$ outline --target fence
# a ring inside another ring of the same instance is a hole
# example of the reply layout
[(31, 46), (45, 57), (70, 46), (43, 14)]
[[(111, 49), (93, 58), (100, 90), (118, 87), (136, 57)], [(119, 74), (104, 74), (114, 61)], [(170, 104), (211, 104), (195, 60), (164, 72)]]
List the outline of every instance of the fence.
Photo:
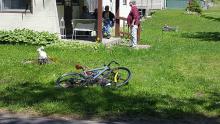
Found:
[[(130, 38), (130, 29), (127, 24), (127, 18), (121, 17), (119, 17), (115, 19), (118, 20), (120, 26), (120, 22), (122, 22), (122, 28), (119, 28), (118, 35), (119, 36), (126, 37)], [(139, 25), (138, 30), (138, 32), (137, 36), (138, 42), (140, 41), (141, 29), (141, 25)], [(116, 29), (117, 31), (117, 28)]]

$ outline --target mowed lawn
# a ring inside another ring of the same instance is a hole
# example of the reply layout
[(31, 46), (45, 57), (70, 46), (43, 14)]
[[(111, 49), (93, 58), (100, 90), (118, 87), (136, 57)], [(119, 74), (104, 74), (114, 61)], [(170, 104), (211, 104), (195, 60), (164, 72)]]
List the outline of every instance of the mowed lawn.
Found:
[[(77, 118), (112, 118), (116, 119), (125, 118), (133, 118), (137, 117), (144, 118), (166, 118), (170, 119), (181, 118), (214, 118), (219, 117), (220, 113), (220, 8), (207, 11), (201, 16), (185, 14), (183, 10), (170, 10), (158, 11), (149, 19), (142, 23), (142, 31), (141, 44), (147, 44), (151, 45), (151, 49), (142, 49), (138, 50), (121, 46), (117, 46), (110, 48), (97, 45), (87, 46), (74, 44), (70, 45), (60, 44), (45, 47), (48, 55), (54, 58), (55, 62), (47, 65), (39, 65), (35, 63), (25, 64), (25, 60), (36, 59), (37, 55), (36, 49), (40, 46), (20, 45), (0, 45), (0, 109), (5, 109), (17, 112), (23, 112), (36, 113), (44, 115), (59, 115)], [(55, 80), (62, 74), (66, 72), (75, 71), (74, 65), (79, 63), (93, 68), (101, 66), (106, 63), (112, 60), (116, 60), (123, 66), (129, 67), (132, 72), (132, 78), (128, 85), (116, 90), (106, 88), (94, 87), (63, 89), (55, 88)], [(162, 32), (161, 29), (166, 24), (170, 26), (174, 26), (178, 28), (177, 32)]]

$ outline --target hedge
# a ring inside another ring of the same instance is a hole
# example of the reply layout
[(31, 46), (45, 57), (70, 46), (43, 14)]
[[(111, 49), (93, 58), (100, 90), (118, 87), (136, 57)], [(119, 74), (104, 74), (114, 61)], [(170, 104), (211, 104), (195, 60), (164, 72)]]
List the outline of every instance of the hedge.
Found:
[(42, 45), (51, 44), (56, 42), (59, 40), (58, 35), (47, 32), (41, 32), (35, 31), (28, 29), (13, 29), (15, 30), (4, 31), (0, 31), (0, 43), (3, 44), (8, 44), (6, 43), (13, 44), (25, 44)]

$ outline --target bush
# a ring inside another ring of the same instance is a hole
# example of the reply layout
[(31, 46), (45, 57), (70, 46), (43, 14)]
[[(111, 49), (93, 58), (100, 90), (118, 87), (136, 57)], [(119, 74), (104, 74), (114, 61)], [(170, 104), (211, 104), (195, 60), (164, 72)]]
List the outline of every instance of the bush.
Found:
[(52, 34), (48, 32), (39, 32), (27, 29), (14, 29), (16, 30), (4, 31), (0, 31), (0, 43), (4, 43), (17, 44), (27, 44), (40, 45), (44, 45), (54, 43), (57, 41), (58, 41), (58, 36), (56, 34)]
[(196, 12), (200, 14), (201, 14), (202, 10), (198, 0), (189, 0), (189, 1), (188, 5), (186, 9), (187, 11)]

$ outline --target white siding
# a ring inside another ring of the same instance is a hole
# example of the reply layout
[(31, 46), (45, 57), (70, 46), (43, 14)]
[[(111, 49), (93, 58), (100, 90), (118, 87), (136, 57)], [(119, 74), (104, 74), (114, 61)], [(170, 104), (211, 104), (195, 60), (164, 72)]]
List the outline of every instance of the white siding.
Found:
[(0, 25), (0, 30), (12, 30), (16, 28), (25, 28), (34, 30), (39, 31), (48, 31), (54, 33), (60, 33), (59, 26), (58, 16), (56, 2), (55, 0), (44, 0), (44, 2), (43, 4), (43, 0), (33, 0), (33, 13), (0, 13), (0, 20), (1, 18)]
[[(123, 5), (123, 1), (121, 0), (120, 1), (120, 14), (119, 12), (121, 18), (122, 17), (127, 17), (130, 11), (129, 0), (126, 2), (128, 2), (127, 5)], [(116, 3), (115, 5), (116, 1), (114, 0), (112, 0), (112, 4), (110, 1), (111, 0), (103, 0), (103, 9), (104, 11), (104, 7), (107, 5), (111, 6), (110, 7), (110, 11), (114, 13), (115, 14)]]
[[(148, 9), (161, 9), (165, 8), (165, 1), (167, 0), (136, 0), (136, 1), (138, 8), (150, 10)], [(121, 0), (120, 0), (120, 17), (127, 17), (128, 13), (129, 15), (130, 9), (130, 8), (129, 4), (130, 0), (127, 0), (127, 5), (123, 5), (123, 1)], [(110, 1), (111, 0), (103, 0), (103, 9), (105, 5), (109, 5), (110, 6), (110, 10), (115, 13), (115, 0), (112, 0), (112, 4)]]
[(142, 9), (161, 9), (165, 8), (164, 4), (165, 6), (165, 0), (137, 0), (136, 2), (138, 7)]
[[(131, 9), (131, 7), (129, 6), (129, 3), (127, 3), (127, 5), (123, 5), (123, 0), (120, 0), (120, 17), (125, 17), (126, 18), (127, 17)], [(128, 2), (128, 1), (127, 2)]]

